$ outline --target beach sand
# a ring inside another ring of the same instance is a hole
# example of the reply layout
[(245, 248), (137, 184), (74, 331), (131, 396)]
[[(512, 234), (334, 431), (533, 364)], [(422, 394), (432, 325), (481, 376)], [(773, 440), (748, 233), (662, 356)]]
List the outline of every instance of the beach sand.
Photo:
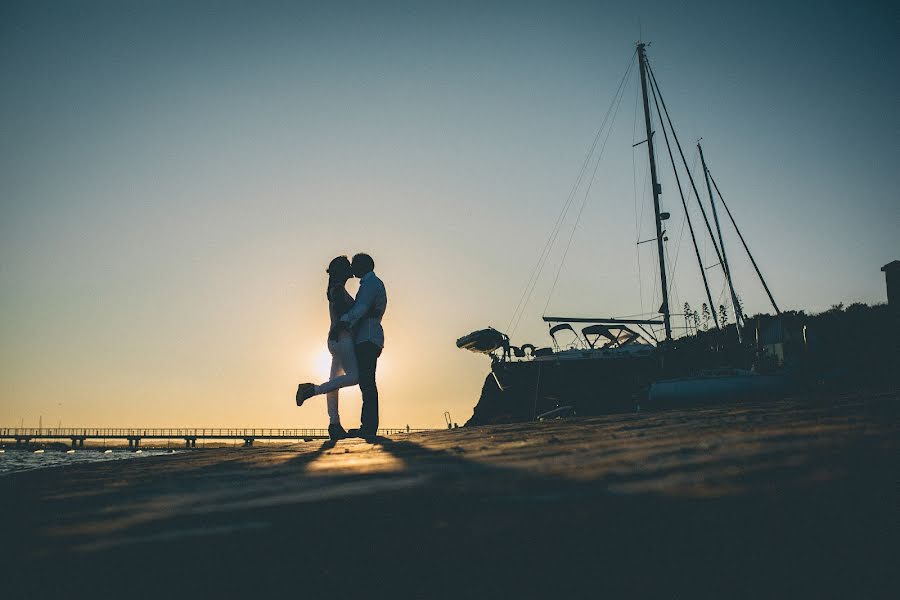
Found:
[(284, 594), (312, 598), (346, 594), (380, 597), (493, 598), (708, 597), (893, 597), (897, 586), (900, 467), (900, 397), (895, 393), (798, 400), (404, 434), (369, 444), (360, 439), (248, 448), (201, 449), (173, 455), (16, 473), (0, 478), (3, 578), (6, 591), (77, 597), (104, 594), (144, 597), (157, 594), (203, 597)]

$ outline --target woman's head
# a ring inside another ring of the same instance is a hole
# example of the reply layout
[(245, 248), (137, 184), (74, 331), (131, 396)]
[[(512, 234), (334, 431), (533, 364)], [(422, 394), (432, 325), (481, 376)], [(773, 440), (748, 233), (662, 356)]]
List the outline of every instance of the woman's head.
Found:
[(353, 276), (350, 261), (346, 255), (335, 257), (330, 263), (326, 271), (332, 280), (346, 280)]

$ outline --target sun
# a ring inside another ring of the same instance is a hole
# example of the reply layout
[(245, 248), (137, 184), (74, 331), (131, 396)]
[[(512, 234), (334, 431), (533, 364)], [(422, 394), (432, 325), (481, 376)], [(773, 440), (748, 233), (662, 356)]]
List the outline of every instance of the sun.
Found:
[(316, 376), (323, 382), (329, 379), (332, 360), (332, 357), (327, 348), (322, 348), (316, 353), (314, 361)]

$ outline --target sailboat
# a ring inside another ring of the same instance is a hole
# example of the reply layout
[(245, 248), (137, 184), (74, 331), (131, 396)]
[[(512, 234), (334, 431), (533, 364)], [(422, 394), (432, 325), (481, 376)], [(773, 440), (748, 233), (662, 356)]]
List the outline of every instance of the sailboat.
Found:
[[(512, 345), (507, 334), (493, 328), (477, 330), (456, 340), (458, 347), (491, 357), (491, 371), (484, 381), (481, 396), (468, 425), (633, 411), (641, 406), (662, 407), (698, 401), (711, 402), (776, 393), (784, 387), (781, 374), (759, 374), (757, 367), (760, 349), (742, 311), (727, 258), (717, 204), (726, 211), (778, 316), (781, 312), (707, 165), (699, 141), (697, 147), (702, 166), (712, 222), (703, 203), (647, 56), (647, 44), (638, 41), (636, 48), (646, 138), (634, 146), (646, 145), (654, 212), (655, 238), (637, 243), (655, 242), (661, 300), (658, 312), (645, 318), (583, 317), (544, 315), (542, 319), (549, 327), (550, 346), (538, 347), (532, 344)], [(667, 212), (660, 211), (661, 187), (659, 181), (652, 108), (656, 114), (671, 163), (715, 328), (677, 337), (673, 335), (667, 260), (665, 250)], [(680, 156), (683, 169), (699, 206), (705, 228), (725, 278), (734, 314), (734, 325), (727, 325), (717, 312), (698, 242), (698, 234), (691, 219), (675, 155)]]

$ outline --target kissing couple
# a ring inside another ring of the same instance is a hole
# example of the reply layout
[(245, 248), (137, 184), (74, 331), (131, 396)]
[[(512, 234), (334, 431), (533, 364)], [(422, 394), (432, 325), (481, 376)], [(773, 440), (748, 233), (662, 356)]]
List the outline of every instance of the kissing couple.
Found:
[[(355, 254), (351, 262), (346, 256), (338, 256), (331, 261), (326, 271), (329, 277), (326, 293), (329, 308), (330, 322), (327, 345), (332, 358), (330, 380), (322, 384), (300, 383), (296, 395), (296, 404), (301, 407), (305, 401), (316, 395), (325, 394), (329, 419), (328, 436), (334, 441), (348, 437), (359, 437), (371, 440), (375, 438), (379, 422), (378, 393), (376, 382), (377, 363), (384, 346), (384, 334), (381, 321), (387, 307), (387, 297), (384, 284), (374, 272), (374, 260), (367, 253)], [(346, 432), (341, 425), (338, 405), (339, 389), (359, 384), (362, 396), (361, 426)], [(355, 300), (346, 289), (346, 283), (352, 277), (360, 278), (360, 285)]]

